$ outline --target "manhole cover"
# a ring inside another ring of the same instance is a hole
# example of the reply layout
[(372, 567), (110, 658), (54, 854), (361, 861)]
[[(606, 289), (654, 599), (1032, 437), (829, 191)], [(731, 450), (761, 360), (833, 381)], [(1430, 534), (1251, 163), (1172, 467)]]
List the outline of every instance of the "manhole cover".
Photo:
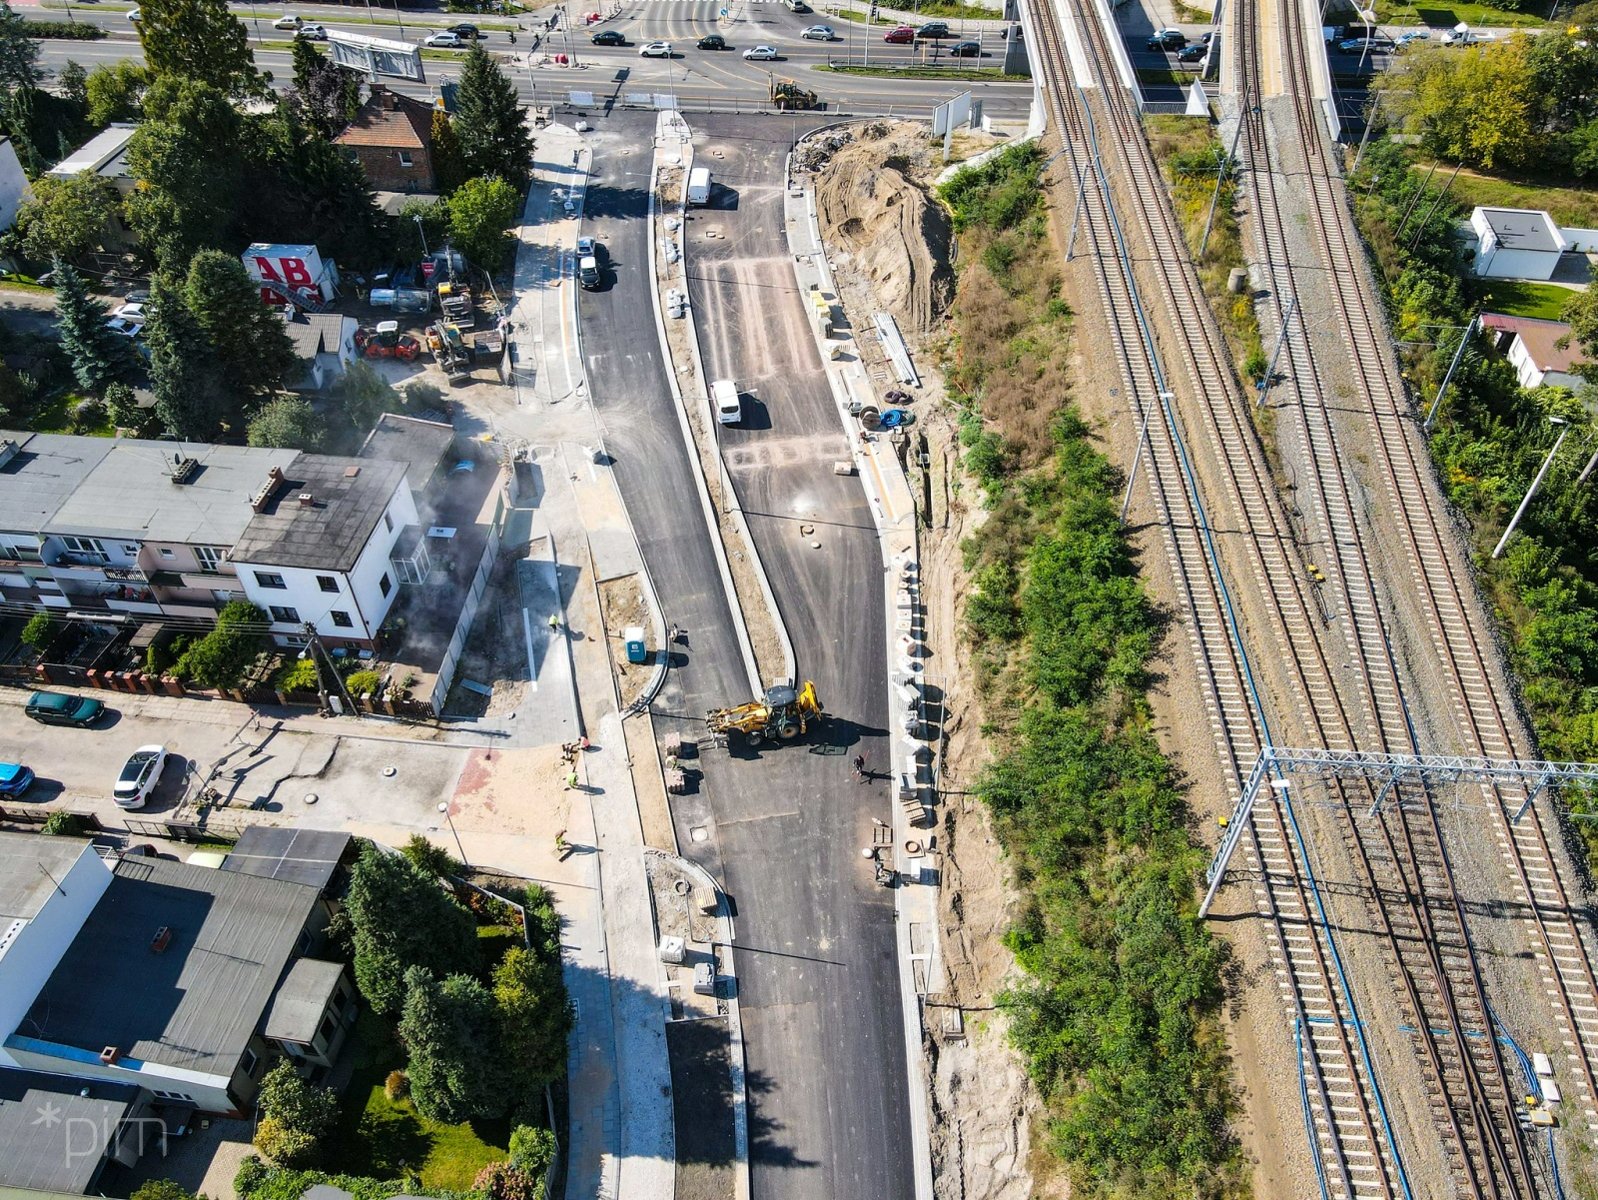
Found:
[(314, 792), (309, 792), (304, 797), (304, 803), (308, 805), (313, 805), (317, 803), (319, 798), (318, 794)]
[(384, 767), (382, 773), (384, 777), (393, 777), (397, 772), (397, 768), (391, 765)]
[(708, 831), (705, 827), (699, 826), (690, 828), (690, 837), (693, 842), (703, 842), (708, 840)]

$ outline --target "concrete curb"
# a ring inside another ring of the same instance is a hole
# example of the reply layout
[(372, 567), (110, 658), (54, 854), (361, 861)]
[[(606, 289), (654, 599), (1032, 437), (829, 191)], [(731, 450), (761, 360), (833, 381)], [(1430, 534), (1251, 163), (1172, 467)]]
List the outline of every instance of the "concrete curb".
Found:
[[(694, 368), (698, 379), (703, 416), (711, 430), (723, 490), (736, 531), (746, 547), (761, 592), (782, 649), (785, 679), (798, 682), (796, 656), (761, 557), (730, 477), (719, 438), (714, 436), (714, 425), (717, 419), (709, 395), (709, 382), (704, 367), (694, 305), (690, 303), (685, 306), (685, 320), (688, 324)], [(679, 278), (684, 294), (688, 295), (688, 273), (686, 223), (684, 219), (680, 236)]]
[[(667, 370), (668, 384), (707, 527), (712, 533), (711, 541), (725, 595), (728, 602), (752, 694), (761, 694), (761, 684), (752, 646), (732, 579), (730, 569), (692, 431), (688, 424), (683, 398), (674, 370)], [(649, 234), (649, 280), (656, 327), (664, 361), (669, 365), (673, 361), (666, 329), (658, 278), (658, 250), (655, 223), (657, 215), (656, 195), (660, 164), (657, 147), (651, 165), (648, 212)]]
[(653, 848), (646, 848), (645, 854), (656, 854), (669, 860), (686, 873), (697, 877), (718, 899), (717, 921), (722, 924), (724, 936), (722, 943), (726, 954), (726, 978), (732, 980), (731, 994), (727, 997), (733, 1103), (735, 1176), (734, 1200), (749, 1200), (750, 1190), (746, 1072), (741, 1029), (741, 1013), (733, 951), (735, 934), (733, 917), (727, 906), (725, 895), (706, 870), (685, 858)]
[[(907, 912), (905, 885), (894, 889), (896, 959), (899, 976), (914, 1181), (916, 1200), (932, 1200), (934, 1188), (931, 1164), (929, 1089), (922, 1062), (922, 1023), (909, 940), (909, 927), (913, 913)], [(895, 674), (894, 650), (896, 626), (894, 564), (890, 538), (905, 531), (887, 524), (884, 502), (871, 477), (879, 469), (875, 456), (857, 436), (849, 409), (849, 388), (841, 373), (828, 368), (826, 373), (841, 424), (866, 493), (878, 535), (884, 573), (885, 671), (890, 684)], [(790, 240), (790, 258), (801, 293), (807, 289), (803, 271), (807, 262), (815, 269), (824, 288), (842, 301), (833, 277), (821, 234), (813, 187), (804, 186), (804, 217), (815, 252), (801, 255)], [(894, 787), (907, 771), (912, 780), (916, 774), (916, 763), (905, 759), (898, 738), (890, 740)], [(892, 809), (896, 861), (909, 832), (900, 807), (895, 803)], [(919, 562), (918, 532), (913, 511), (908, 536), (914, 558)], [(830, 362), (823, 336), (812, 329), (824, 366)], [(935, 904), (927, 926), (935, 943), (938, 933)], [(790, 199), (792, 191), (792, 152), (784, 166)], [(791, 233), (792, 223), (785, 220), (785, 229)], [(929, 968), (935, 959), (927, 955)], [(890, 705), (895, 704), (890, 686)]]

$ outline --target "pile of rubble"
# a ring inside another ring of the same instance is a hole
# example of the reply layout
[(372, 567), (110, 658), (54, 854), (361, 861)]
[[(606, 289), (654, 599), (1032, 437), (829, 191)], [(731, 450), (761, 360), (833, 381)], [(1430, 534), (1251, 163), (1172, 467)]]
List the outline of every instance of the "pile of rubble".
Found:
[(819, 133), (806, 139), (797, 149), (793, 162), (794, 170), (801, 172), (815, 172), (823, 168), (840, 148), (854, 140), (855, 132), (851, 129), (835, 129)]

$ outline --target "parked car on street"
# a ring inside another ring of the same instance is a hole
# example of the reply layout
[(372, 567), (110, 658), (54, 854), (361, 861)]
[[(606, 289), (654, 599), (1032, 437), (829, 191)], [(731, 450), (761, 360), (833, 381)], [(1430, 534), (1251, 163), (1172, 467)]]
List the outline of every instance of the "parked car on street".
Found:
[(14, 763), (0, 763), (0, 798), (15, 798), (24, 794), (34, 781), (34, 773), (26, 766)]
[(980, 41), (968, 40), (954, 43), (949, 47), (948, 52), (952, 57), (965, 57), (980, 58), (982, 53)]
[(610, 29), (602, 31), (592, 36), (592, 43), (596, 45), (604, 45), (623, 46), (627, 44), (625, 36), (618, 30)]
[(114, 787), (113, 800), (120, 807), (127, 809), (139, 809), (144, 807), (158, 783), (167, 758), (167, 751), (163, 745), (153, 744), (140, 747), (127, 760)]
[(1145, 48), (1150, 51), (1164, 51), (1169, 52), (1179, 50), (1188, 44), (1188, 39), (1180, 30), (1166, 29), (1158, 32), (1146, 41)]
[(1194, 44), (1182, 48), (1176, 55), (1176, 60), (1180, 63), (1194, 63), (1201, 62), (1207, 54), (1209, 49), (1206, 44)]
[(310, 41), (327, 41), (327, 34), (324, 26), (317, 24), (307, 24), (301, 26), (296, 34), (297, 38)]
[(103, 702), (97, 699), (60, 693), (38, 691), (31, 695), (25, 707), (25, 715), (39, 723), (72, 726), (89, 726), (98, 721), (106, 711)]
[(579, 236), (576, 242), (576, 253), (580, 257), (595, 255), (597, 243), (594, 238), (590, 236)]
[(646, 44), (640, 48), (639, 53), (640, 57), (648, 57), (671, 58), (673, 54), (672, 43), (665, 41), (654, 41)]
[(1392, 48), (1392, 44), (1388, 39), (1380, 37), (1363, 37), (1344, 40), (1338, 44), (1339, 52), (1347, 54), (1358, 54), (1366, 52), (1375, 53), (1388, 53)]
[(717, 34), (708, 34), (698, 39), (697, 48), (701, 50), (726, 50), (730, 48), (724, 36)]
[(135, 301), (125, 303), (110, 313), (111, 318), (124, 320), (134, 323), (143, 323), (146, 319), (145, 302)]
[(900, 25), (889, 31), (884, 36), (882, 41), (893, 44), (908, 44), (914, 42), (916, 33), (915, 27), (907, 25)]
[(1396, 40), (1396, 45), (1402, 47), (1415, 42), (1430, 40), (1430, 31), (1426, 29), (1410, 31), (1400, 35)]
[(775, 47), (767, 45), (757, 45), (744, 51), (742, 57), (747, 60), (775, 61), (781, 56)]
[(442, 48), (453, 48), (462, 49), (467, 48), (467, 43), (460, 35), (448, 30), (436, 32), (427, 36), (422, 43), (423, 47)]
[(586, 290), (596, 290), (602, 282), (602, 274), (597, 257), (594, 253), (580, 257), (578, 272), (580, 286)]
[(832, 41), (836, 36), (834, 31), (830, 26), (823, 24), (816, 24), (806, 28), (800, 35), (803, 39), (811, 40)]

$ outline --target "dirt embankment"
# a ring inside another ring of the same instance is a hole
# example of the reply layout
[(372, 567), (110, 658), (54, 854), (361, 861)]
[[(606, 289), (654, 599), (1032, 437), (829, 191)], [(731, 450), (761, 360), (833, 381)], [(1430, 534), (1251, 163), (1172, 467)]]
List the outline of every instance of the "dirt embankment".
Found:
[(994, 1003), (1016, 968), (1002, 941), (1018, 902), (1013, 879), (983, 807), (968, 792), (987, 755), (968, 651), (961, 641), (959, 599), (969, 590), (959, 551), (962, 538), (980, 526), (984, 510), (964, 500), (976, 492), (961, 474), (953, 414), (941, 404), (943, 389), (936, 350), (955, 289), (948, 215), (929, 194), (930, 182), (942, 168), (941, 153), (921, 125), (875, 122), (820, 136), (820, 145), (798, 162), (812, 172), (821, 230), (842, 298), (856, 326), (874, 311), (889, 311), (900, 325), (922, 378), (909, 450), (912, 483), (927, 519), (920, 532), (928, 635), (928, 676), (944, 687), (938, 839), (941, 857), (940, 942), (945, 990), (929, 995), (926, 1067), (931, 1086), (933, 1165), (938, 1200), (1015, 1200), (1063, 1194), (1059, 1184), (1037, 1177), (1050, 1169), (1035, 1151), (1033, 1123), (1041, 1105), (1007, 1039), (1007, 1022)]

